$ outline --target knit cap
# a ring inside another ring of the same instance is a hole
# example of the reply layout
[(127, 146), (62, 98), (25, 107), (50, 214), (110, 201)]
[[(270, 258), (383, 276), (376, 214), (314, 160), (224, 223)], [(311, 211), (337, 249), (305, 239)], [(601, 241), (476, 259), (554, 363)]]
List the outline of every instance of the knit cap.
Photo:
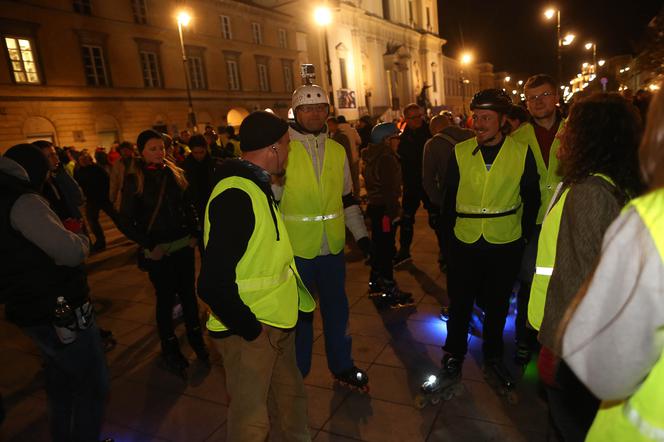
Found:
[(288, 131), (288, 124), (283, 120), (270, 112), (264, 111), (257, 111), (252, 113), (243, 120), (240, 127), (240, 147), (243, 152), (258, 150), (270, 146), (279, 140)]

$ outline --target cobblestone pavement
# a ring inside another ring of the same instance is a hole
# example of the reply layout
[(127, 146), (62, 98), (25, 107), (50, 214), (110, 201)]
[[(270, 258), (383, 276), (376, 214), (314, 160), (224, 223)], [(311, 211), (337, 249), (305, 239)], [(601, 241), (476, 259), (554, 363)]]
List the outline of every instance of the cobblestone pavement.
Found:
[[(439, 317), (441, 303), (446, 303), (446, 277), (438, 268), (436, 239), (421, 209), (418, 214), (413, 247), (413, 263), (394, 273), (401, 287), (414, 294), (415, 307), (392, 311), (378, 310), (366, 296), (368, 271), (357, 250), (347, 246), (347, 293), (350, 304), (349, 332), (353, 339), (353, 355), (357, 365), (369, 372), (371, 391), (365, 395), (335, 386), (327, 369), (319, 314), (316, 320), (316, 337), (312, 371), (305, 381), (308, 394), (311, 434), (314, 441), (546, 441), (547, 410), (539, 391), (535, 367), (532, 361), (518, 385), (519, 404), (511, 405), (486, 383), (481, 370), (481, 340), (470, 334), (470, 353), (464, 365), (463, 376), (464, 394), (449, 401), (418, 411), (412, 404), (424, 377), (439, 368), (446, 327)], [(159, 344), (154, 319), (154, 295), (146, 274), (136, 270), (133, 245), (106, 222), (109, 248), (89, 259), (89, 279), (100, 325), (114, 332), (118, 346), (107, 354), (112, 376), (111, 389), (103, 435), (119, 441), (225, 441), (227, 399), (222, 361), (214, 351), (210, 370), (197, 363), (184, 338), (184, 325), (177, 326), (184, 353), (192, 362), (189, 379), (185, 382), (161, 369), (158, 363)], [(0, 441), (48, 441), (46, 406), (41, 365), (36, 348), (16, 327), (2, 320), (0, 324), (0, 347), (3, 362), (0, 366), (0, 389), (7, 411), (7, 418), (0, 432)], [(506, 363), (516, 373), (510, 361), (513, 350), (513, 316), (509, 316), (506, 334)]]

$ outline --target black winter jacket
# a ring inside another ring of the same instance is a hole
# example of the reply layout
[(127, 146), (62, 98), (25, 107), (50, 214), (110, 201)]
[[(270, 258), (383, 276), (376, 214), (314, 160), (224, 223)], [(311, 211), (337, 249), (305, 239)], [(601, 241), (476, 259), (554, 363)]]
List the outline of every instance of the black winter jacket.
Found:
[[(172, 172), (168, 167), (153, 169), (141, 165), (141, 170), (144, 175), (143, 193), (137, 194), (138, 178), (136, 174), (128, 174), (123, 185), (120, 218), (123, 233), (144, 248), (151, 250), (158, 244), (170, 242), (180, 239), (187, 235), (199, 237), (200, 231), (197, 213), (186, 191), (177, 184)], [(157, 205), (163, 178), (167, 182), (163, 200), (151, 229), (148, 234), (149, 222)]]

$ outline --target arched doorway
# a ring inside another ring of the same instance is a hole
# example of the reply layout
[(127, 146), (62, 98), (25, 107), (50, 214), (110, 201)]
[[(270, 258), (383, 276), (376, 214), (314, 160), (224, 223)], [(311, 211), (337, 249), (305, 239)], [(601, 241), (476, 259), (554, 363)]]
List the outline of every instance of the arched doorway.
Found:
[(30, 143), (39, 140), (47, 140), (57, 145), (59, 144), (56, 130), (54, 125), (51, 121), (44, 117), (38, 116), (31, 116), (24, 121), (23, 128), (23, 135), (27, 142)]
[(227, 115), (226, 119), (229, 126), (233, 126), (237, 130), (242, 122), (250, 113), (245, 109), (240, 107), (230, 109)]

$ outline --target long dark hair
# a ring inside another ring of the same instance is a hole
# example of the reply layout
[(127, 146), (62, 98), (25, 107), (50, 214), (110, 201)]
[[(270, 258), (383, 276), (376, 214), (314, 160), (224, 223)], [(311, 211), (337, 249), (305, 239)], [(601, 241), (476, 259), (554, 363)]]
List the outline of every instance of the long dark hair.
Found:
[(642, 133), (642, 124), (637, 109), (618, 94), (596, 93), (575, 103), (571, 108), (561, 139), (561, 159), (559, 172), (567, 185), (583, 180), (593, 173), (601, 173), (610, 177), (618, 187), (631, 196), (639, 195), (644, 188), (639, 170), (638, 148)]
[(652, 190), (664, 187), (664, 93), (660, 91), (652, 99), (647, 116), (647, 123), (640, 150), (641, 171), (649, 189)]

